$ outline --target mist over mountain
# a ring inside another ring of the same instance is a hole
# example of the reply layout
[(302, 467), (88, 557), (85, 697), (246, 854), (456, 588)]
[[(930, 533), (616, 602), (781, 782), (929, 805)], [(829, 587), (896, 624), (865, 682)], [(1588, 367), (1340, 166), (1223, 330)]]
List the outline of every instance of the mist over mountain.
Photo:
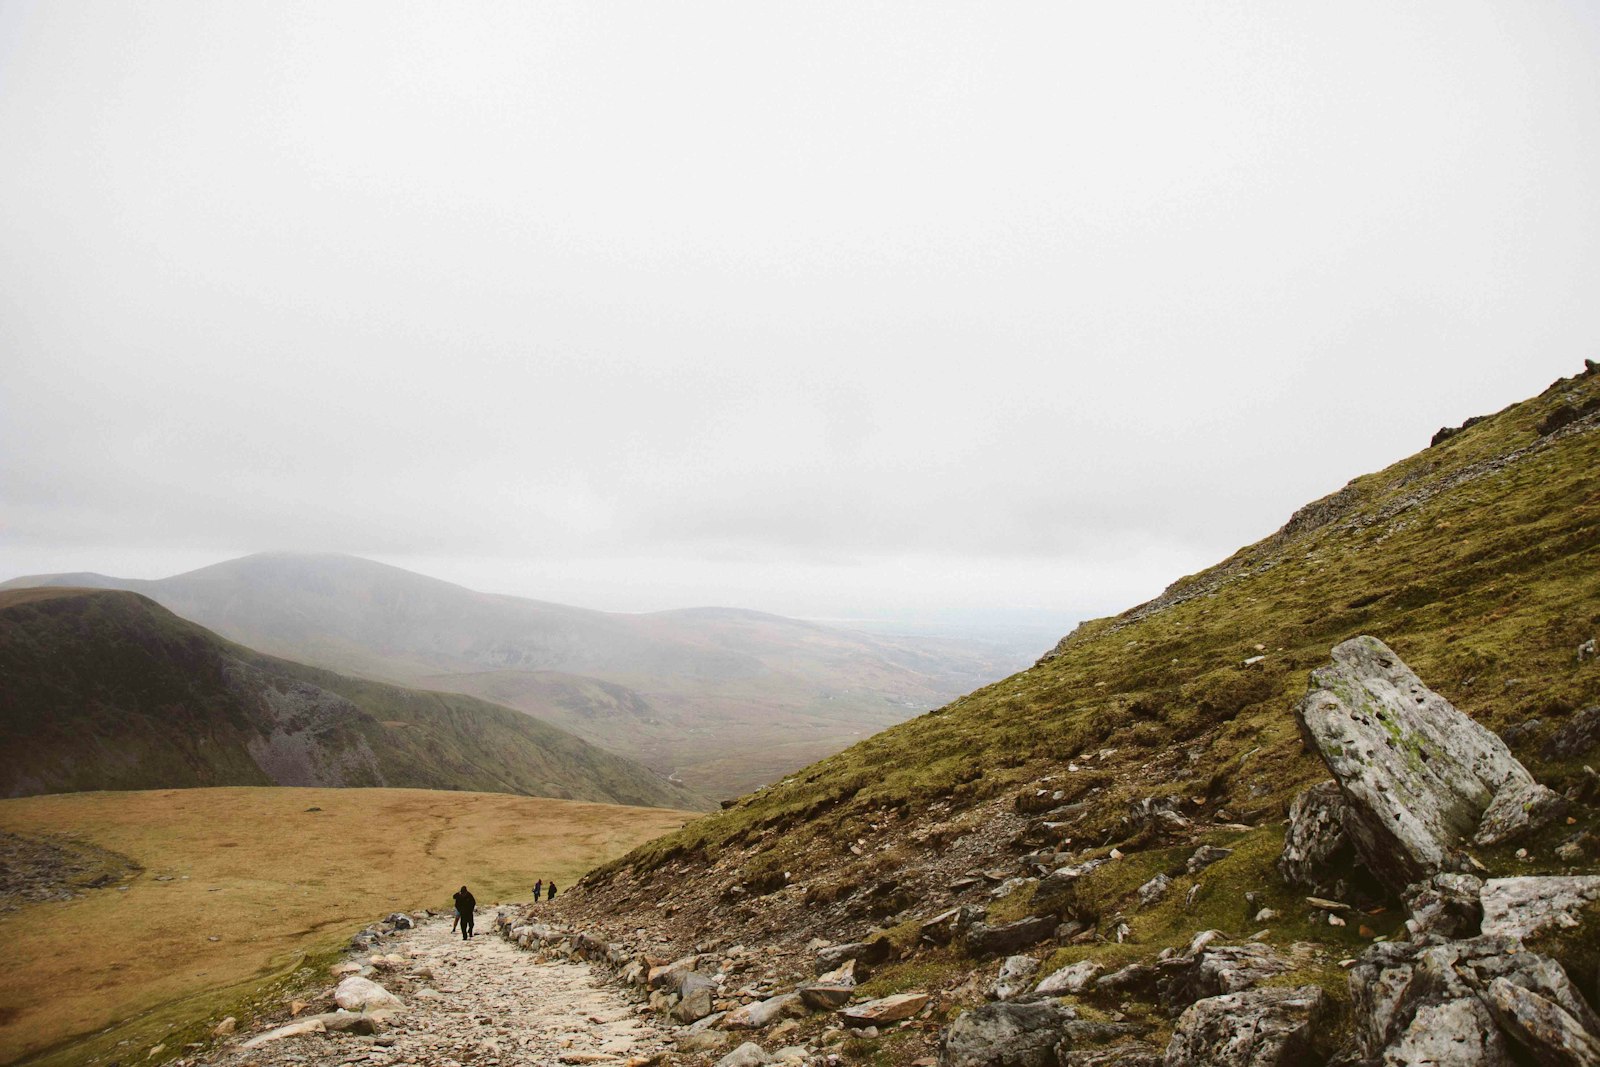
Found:
[(883, 728), (1006, 675), (1044, 652), (1048, 640), (1006, 647), (948, 637), (874, 634), (735, 608), (696, 608), (640, 614), (610, 613), (535, 600), (483, 593), (356, 556), (264, 552), (156, 581), (83, 574), (19, 577), (1, 587), (53, 585), (118, 589), (141, 593), (179, 615), (260, 651), (337, 671), (476, 696), (527, 712), (716, 796), (746, 791)]
[(512, 793), (654, 806), (693, 807), (705, 801), (660, 776), (525, 714), (465, 696), (418, 691), (362, 680), (260, 654), (183, 620), (142, 595), (110, 590), (27, 588), (0, 592), (0, 791), (11, 797), (46, 792), (229, 785), (394, 786)]

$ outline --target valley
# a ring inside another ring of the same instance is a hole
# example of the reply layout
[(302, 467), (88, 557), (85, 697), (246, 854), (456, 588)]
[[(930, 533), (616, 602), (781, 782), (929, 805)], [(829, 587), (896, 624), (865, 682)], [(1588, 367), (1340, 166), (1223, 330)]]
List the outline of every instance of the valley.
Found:
[(1046, 641), (1024, 655), (1000, 645), (948, 637), (872, 634), (746, 610), (703, 608), (628, 615), (480, 592), (359, 557), (265, 552), (160, 580), (131, 580), (85, 573), (21, 577), (3, 583), (0, 590), (44, 586), (115, 589), (142, 594), (176, 614), (260, 652), (356, 677), (473, 696), (519, 710), (648, 767), (713, 800), (742, 794), (878, 731), (1012, 672), (1045, 650)]
[(554, 880), (565, 889), (583, 871), (685, 822), (684, 812), (504, 795), (395, 789), (308, 789), (279, 787), (169, 790), (55, 795), (0, 801), (0, 831), (112, 858), (59, 888), (72, 898), (25, 902), (0, 914), (9, 957), (7, 981), (0, 983), (0, 1063), (53, 1050), (42, 1062), (60, 1064), (126, 1062), (211, 1013), (225, 1013), (272, 977), (293, 972), (302, 958), (321, 959), (363, 925), (394, 910), (449, 909), (451, 892), (466, 882), (482, 902), (527, 898), (534, 879)]

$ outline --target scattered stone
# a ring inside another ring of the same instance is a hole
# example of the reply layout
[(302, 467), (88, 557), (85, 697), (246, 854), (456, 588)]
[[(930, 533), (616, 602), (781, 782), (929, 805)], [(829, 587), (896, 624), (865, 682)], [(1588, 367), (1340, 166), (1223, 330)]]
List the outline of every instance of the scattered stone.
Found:
[(1148, 907), (1160, 902), (1170, 890), (1173, 880), (1165, 874), (1158, 874), (1138, 888), (1137, 897), (1141, 907)]
[(839, 1016), (848, 1026), (860, 1027), (880, 1025), (899, 1021), (911, 1017), (921, 1010), (929, 1001), (929, 995), (917, 993), (904, 993), (889, 996), (840, 1009)]
[(768, 1055), (761, 1046), (753, 1042), (745, 1042), (729, 1053), (718, 1060), (716, 1067), (761, 1067), (768, 1062)]
[(324, 1023), (317, 1017), (293, 1022), (267, 1031), (244, 1042), (240, 1047), (246, 1049), (254, 1049), (286, 1038), (327, 1031)]
[(1482, 911), (1480, 897), (1483, 886), (1482, 880), (1473, 875), (1448, 873), (1436, 875), (1427, 882), (1408, 887), (1403, 897), (1410, 916), (1406, 922), (1407, 929), (1413, 936), (1432, 935), (1448, 938), (1475, 936), (1481, 931)]
[(237, 1019), (232, 1016), (228, 1016), (221, 1021), (212, 1031), (213, 1036), (218, 1037), (224, 1037), (232, 1035), (235, 1031), (237, 1027)]
[(1526, 837), (1565, 816), (1568, 806), (1566, 798), (1537, 782), (1510, 782), (1498, 792), (1484, 814), (1473, 840), (1476, 844), (1486, 847), (1514, 841)]
[(805, 1008), (799, 993), (787, 993), (742, 1006), (729, 1012), (720, 1022), (720, 1026), (725, 1030), (761, 1029), (785, 1017), (805, 1015)]
[(1231, 849), (1208, 845), (1202, 845), (1186, 862), (1185, 867), (1186, 873), (1193, 875), (1232, 854)]

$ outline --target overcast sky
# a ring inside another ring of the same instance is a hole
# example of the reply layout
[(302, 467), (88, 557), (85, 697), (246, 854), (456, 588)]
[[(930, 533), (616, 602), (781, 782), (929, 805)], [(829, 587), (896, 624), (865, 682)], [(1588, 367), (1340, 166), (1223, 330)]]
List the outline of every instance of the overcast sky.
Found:
[(1422, 447), (1434, 429), (1530, 396), (1600, 351), (1600, 4), (1546, 0), (1300, 3), (558, 3), (0, 2), (0, 575), (81, 569), (152, 578), (258, 549), (334, 550), (376, 557), (479, 587), (625, 611), (719, 602), (815, 617), (1015, 609), (1094, 615), (1123, 608), (1277, 528), (1297, 506)]

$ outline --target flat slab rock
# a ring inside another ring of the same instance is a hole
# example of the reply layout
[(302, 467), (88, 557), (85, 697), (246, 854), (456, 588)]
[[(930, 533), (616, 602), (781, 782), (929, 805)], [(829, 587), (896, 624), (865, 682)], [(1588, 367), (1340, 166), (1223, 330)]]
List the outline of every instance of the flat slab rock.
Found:
[(1310, 689), (1295, 710), (1305, 740), (1323, 757), (1350, 806), (1344, 825), (1363, 861), (1385, 885), (1397, 892), (1453, 865), (1458, 842), (1473, 837), (1497, 793), (1508, 787), (1524, 795), (1541, 788), (1498, 736), (1455, 709), (1445, 698), (1427, 687), (1395, 653), (1375, 637), (1361, 636), (1341, 643), (1332, 650), (1331, 663), (1312, 672)]
[(910, 1018), (922, 1009), (930, 999), (929, 995), (917, 993), (904, 993), (870, 1001), (840, 1009), (838, 1016), (851, 1025), (861, 1027), (885, 1024)]

